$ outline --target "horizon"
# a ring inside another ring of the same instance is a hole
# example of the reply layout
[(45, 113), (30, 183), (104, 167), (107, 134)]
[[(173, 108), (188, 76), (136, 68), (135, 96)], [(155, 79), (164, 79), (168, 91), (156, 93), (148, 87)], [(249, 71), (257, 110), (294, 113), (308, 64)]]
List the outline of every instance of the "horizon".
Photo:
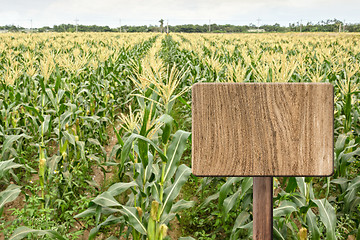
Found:
[(121, 26), (159, 26), (159, 19), (164, 19), (164, 25), (168, 21), (170, 26), (191, 24), (198, 25), (205, 25), (212, 24), (223, 25), (227, 24), (240, 26), (252, 24), (256, 26), (263, 25), (273, 25), (277, 22), (281, 26), (286, 26), (297, 23), (305, 25), (309, 22), (315, 24), (322, 21), (336, 19), (343, 22), (354, 24), (359, 23), (360, 1), (350, 0), (340, 2), (335, 0), (307, 0), (300, 2), (293, 0), (275, 0), (271, 1), (261, 0), (227, 0), (219, 2), (214, 0), (201, 0), (195, 1), (185, 0), (181, 2), (174, 1), (154, 0), (143, 1), (135, 0), (130, 2), (111, 0), (80, 0), (76, 1), (66, 0), (39, 0), (30, 2), (21, 0), (15, 0), (3, 3), (0, 12), (0, 26), (11, 25), (27, 28), (40, 28), (46, 26), (50, 27), (55, 25), (68, 24), (107, 26), (111, 28), (117, 28)]
[[(282, 25), (278, 23), (277, 22), (272, 24), (262, 24), (260, 23), (259, 27), (266, 26), (273, 26), (277, 24), (279, 24), (281, 28), (282, 27), (289, 27), (290, 24), (298, 24), (295, 26), (299, 26), (301, 23), (304, 27), (305, 26), (309, 23), (313, 25), (321, 24), (322, 22), (331, 21), (339, 21), (343, 23), (344, 22), (339, 19), (334, 18), (330, 19), (326, 19), (320, 20), (316, 22), (309, 22), (303, 23), (305, 22), (299, 23), (301, 22), (294, 23), (296, 22), (290, 22), (286, 25)], [(32, 28), (33, 29), (38, 29), (47, 27), (52, 28), (54, 28), (54, 26), (69, 25), (76, 26), (77, 23), (73, 23), (69, 22), (71, 23), (63, 23), (51, 25), (46, 25), (38, 27), (27, 27), (19, 25), (9, 24), (4, 25), (0, 25), (0, 27), (9, 26), (14, 26), (18, 28), (28, 29)], [(237, 24), (225, 23), (221, 24), (216, 22), (212, 22), (211, 25), (215, 24), (216, 25), (221, 26), (225, 25), (240, 26), (251, 26), (258, 27), (258, 25), (253, 23), (245, 24)], [(111, 29), (117, 29), (120, 27), (118, 26), (112, 27), (108, 25), (99, 25), (95, 23), (93, 24), (81, 24), (77, 24), (79, 26), (91, 26), (104, 27), (108, 27)], [(120, 25), (123, 27), (139, 27), (143, 26), (152, 27), (160, 27), (160, 24), (145, 24), (141, 25)], [(179, 24), (173, 25), (169, 24), (169, 27), (191, 25), (208, 26), (208, 24), (188, 23), (184, 23), (186, 24)], [(345, 25), (360, 24), (360, 22), (358, 23), (346, 22)], [(164, 26), (166, 26), (166, 20), (164, 20)]]

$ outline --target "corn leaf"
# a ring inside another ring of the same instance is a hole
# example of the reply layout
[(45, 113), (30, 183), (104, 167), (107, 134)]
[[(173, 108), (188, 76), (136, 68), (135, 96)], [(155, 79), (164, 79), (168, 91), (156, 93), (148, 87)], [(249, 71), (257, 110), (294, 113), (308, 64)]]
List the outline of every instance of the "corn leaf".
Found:
[(163, 127), (162, 128), (163, 131), (162, 136), (162, 141), (165, 145), (168, 141), (172, 130), (172, 125), (174, 121), (174, 120), (170, 115), (166, 114), (163, 114), (159, 119), (159, 121), (164, 123)]
[(312, 200), (318, 207), (319, 212), (321, 221), (322, 221), (326, 228), (326, 239), (331, 240), (336, 240), (335, 232), (336, 222), (336, 217), (335, 210), (331, 205), (326, 199), (319, 199), (315, 200)]
[(5, 152), (11, 147), (13, 143), (23, 137), (29, 139), (27, 138), (31, 138), (31, 137), (25, 134), (22, 134), (18, 135), (5, 135), (5, 138), (4, 142), (2, 146), (2, 154), (3, 156)]
[(226, 182), (226, 183), (221, 186), (219, 196), (219, 201), (218, 203), (221, 210), (225, 199), (229, 193), (231, 191), (234, 184), (242, 180), (242, 178), (238, 177), (229, 177)]
[[(95, 205), (93, 205), (83, 212), (78, 214), (73, 217), (75, 218), (80, 218), (92, 216), (95, 216), (96, 214), (97, 208), (100, 206), (93, 204)], [(120, 212), (119, 209), (103, 207), (100, 207), (101, 212), (102, 214), (107, 215)]]
[(121, 212), (128, 218), (129, 222), (133, 228), (134, 228), (139, 232), (144, 235), (147, 235), (147, 232), (145, 227), (141, 222), (139, 218), (138, 212), (136, 208), (122, 205), (122, 209)]
[(104, 192), (96, 197), (92, 202), (93, 202), (103, 207), (110, 207), (117, 206), (121, 206), (114, 198), (109, 192)]
[(181, 199), (181, 200), (177, 202), (172, 206), (171, 211), (172, 212), (174, 213), (182, 211), (189, 208), (193, 207), (195, 203), (194, 201), (187, 201), (183, 199)]
[(110, 215), (105, 221), (95, 227), (96, 228), (91, 229), (89, 235), (88, 240), (90, 240), (94, 239), (102, 226), (107, 226), (116, 224), (120, 223), (123, 219), (118, 217), (113, 216), (115, 215)]
[(7, 172), (11, 169), (22, 167), (24, 166), (22, 164), (18, 164), (13, 162), (15, 160), (13, 159), (9, 159), (11, 160), (1, 161), (0, 162), (0, 179), (2, 179)]
[(168, 160), (166, 164), (164, 178), (165, 182), (169, 181), (173, 176), (175, 172), (182, 155), (185, 149), (186, 143), (191, 133), (180, 130), (175, 133), (170, 145), (167, 150), (167, 158)]
[(131, 187), (137, 186), (137, 184), (133, 181), (134, 182), (125, 183), (119, 182), (121, 183), (116, 183), (110, 186), (106, 193), (108, 193), (112, 196), (116, 196), (120, 194), (125, 191)]
[(224, 214), (225, 219), (227, 215), (230, 210), (234, 207), (239, 196), (242, 191), (242, 190), (240, 187), (235, 193), (231, 195), (227, 198), (224, 200), (223, 205), (223, 209), (222, 207)]
[(245, 222), (249, 219), (250, 219), (250, 214), (247, 212), (246, 211), (242, 211), (238, 216), (235, 221), (232, 231), (232, 235), (234, 234), (236, 230), (240, 228), (242, 226), (243, 226)]
[(345, 134), (340, 134), (337, 139), (335, 143), (335, 152), (337, 155), (344, 149), (346, 138), (347, 140), (347, 135)]
[[(138, 142), (139, 150), (139, 155), (141, 160), (144, 167), (146, 167), (148, 163), (148, 142), (141, 139), (140, 138)], [(147, 133), (147, 127), (149, 119), (150, 112), (149, 108), (151, 107), (145, 107), (144, 112), (143, 120), (142, 125), (140, 132), (140, 135), (144, 137), (146, 137)]]
[(40, 127), (41, 131), (40, 134), (41, 134), (45, 135), (49, 128), (50, 121), (51, 117), (50, 115), (44, 115), (44, 120), (41, 125), (41, 129)]
[(294, 212), (298, 211), (297, 208), (296, 204), (292, 202), (288, 201), (282, 201), (279, 207), (273, 210), (273, 217), (281, 217), (286, 216)]
[(318, 226), (317, 227), (316, 217), (312, 210), (310, 209), (309, 209), (306, 215), (306, 222), (308, 226), (308, 229), (311, 234), (311, 240), (319, 240), (320, 238), (320, 232)]
[(10, 240), (19, 240), (24, 238), (28, 235), (30, 234), (34, 234), (38, 236), (49, 235), (47, 236), (54, 238), (52, 239), (57, 239), (64, 240), (66, 239), (56, 232), (52, 230), (37, 230), (22, 226), (16, 229), (13, 234), (9, 239)]
[(275, 226), (273, 226), (273, 235), (277, 237), (275, 238), (281, 240), (286, 240), (286, 239), (282, 234), (279, 229)]
[(351, 211), (355, 210), (359, 203), (360, 199), (358, 196), (358, 194), (360, 191), (360, 177), (357, 177), (353, 179), (348, 186), (346, 193), (344, 197), (345, 205), (345, 211)]
[(158, 153), (163, 162), (167, 162), (167, 158), (164, 154), (163, 152), (155, 143), (148, 139), (140, 135), (134, 133), (130, 135), (125, 142), (121, 153), (120, 162), (120, 169), (123, 169), (123, 167), (128, 156), (129, 156), (132, 146), (132, 144), (135, 140), (140, 139), (148, 143), (152, 146), (154, 147), (154, 148)]
[(21, 191), (21, 187), (16, 185), (10, 184), (4, 191), (0, 192), (0, 209), (7, 203), (8, 203), (16, 199), (20, 193)]
[(185, 165), (183, 164), (181, 165), (180, 165), (176, 173), (176, 176), (174, 181), (173, 184), (166, 188), (164, 192), (164, 199), (161, 211), (161, 214), (166, 213), (164, 214), (169, 213), (170, 210), (173, 204), (173, 202), (178, 195), (182, 186), (187, 180), (191, 173), (191, 169)]

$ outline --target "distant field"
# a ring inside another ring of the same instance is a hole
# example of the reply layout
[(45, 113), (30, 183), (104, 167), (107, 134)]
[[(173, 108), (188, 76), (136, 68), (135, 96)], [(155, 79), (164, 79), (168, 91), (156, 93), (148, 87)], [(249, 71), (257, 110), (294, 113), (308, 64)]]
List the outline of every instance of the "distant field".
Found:
[(191, 174), (191, 86), (198, 82), (329, 82), (335, 86), (334, 112), (335, 174), (328, 178), (288, 177), (274, 178), (274, 239), (360, 239), (360, 120), (360, 35), (331, 33), (235, 34), (81, 33), (42, 33), (37, 34), (3, 33), (0, 39), (0, 239), (147, 239), (151, 240), (172, 239), (252, 239), (252, 178), (244, 177), (214, 178), (197, 178)]

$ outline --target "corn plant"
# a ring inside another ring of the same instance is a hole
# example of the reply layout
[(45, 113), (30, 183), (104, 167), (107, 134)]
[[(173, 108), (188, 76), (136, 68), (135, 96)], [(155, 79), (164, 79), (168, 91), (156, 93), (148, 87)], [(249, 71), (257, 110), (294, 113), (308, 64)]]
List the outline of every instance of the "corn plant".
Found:
[[(274, 178), (274, 239), (353, 239), (360, 233), (359, 159), (360, 128), (359, 119), (359, 36), (352, 34), (333, 35), (322, 33), (303, 35), (279, 34), (171, 34), (164, 36), (155, 33), (143, 34), (111, 33), (61, 33), (21, 34), (9, 33), (0, 35), (0, 169), (0, 204), (4, 217), (11, 212), (4, 204), (20, 195), (25, 196), (25, 207), (14, 212), (16, 220), (5, 226), (0, 225), (7, 239), (14, 233), (13, 239), (30, 238), (52, 239), (56, 238), (75, 239), (88, 227), (92, 228), (89, 238), (96, 238), (100, 232), (106, 232), (110, 225), (120, 227), (111, 229), (109, 235), (120, 236), (136, 239), (164, 239), (174, 223), (183, 229), (181, 234), (200, 238), (231, 239), (252, 238), (252, 178), (198, 178), (190, 174), (191, 90), (191, 85), (199, 82), (328, 82), (334, 85), (334, 176), (325, 178), (300, 178), (290, 177)], [(49, 216), (55, 224), (51, 225), (27, 223), (33, 212), (37, 219)], [(98, 169), (103, 174), (101, 183), (92, 178)], [(198, 227), (208, 224), (210, 233)], [(77, 225), (81, 230), (70, 232)], [(171, 221), (176, 217), (179, 223)]]

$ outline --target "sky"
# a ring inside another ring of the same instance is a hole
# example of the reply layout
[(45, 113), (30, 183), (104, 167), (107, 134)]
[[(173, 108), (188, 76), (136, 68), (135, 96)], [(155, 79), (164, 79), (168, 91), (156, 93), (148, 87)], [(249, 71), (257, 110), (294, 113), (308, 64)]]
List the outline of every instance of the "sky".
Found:
[(177, 0), (148, 0), (144, 1), (136, 0), (23, 0), (0, 0), (0, 26), (13, 24), (27, 28), (58, 25), (63, 23), (89, 25), (109, 26), (113, 28), (125, 25), (159, 25), (159, 20), (163, 19), (171, 25), (188, 24), (205, 24), (212, 23), (223, 24), (246, 25), (253, 24), (257, 25), (278, 23), (283, 26), (293, 23), (301, 22), (305, 24), (309, 22), (317, 23), (318, 21), (336, 18), (347, 23), (360, 23), (360, 0), (354, 0), (239, 0)]

